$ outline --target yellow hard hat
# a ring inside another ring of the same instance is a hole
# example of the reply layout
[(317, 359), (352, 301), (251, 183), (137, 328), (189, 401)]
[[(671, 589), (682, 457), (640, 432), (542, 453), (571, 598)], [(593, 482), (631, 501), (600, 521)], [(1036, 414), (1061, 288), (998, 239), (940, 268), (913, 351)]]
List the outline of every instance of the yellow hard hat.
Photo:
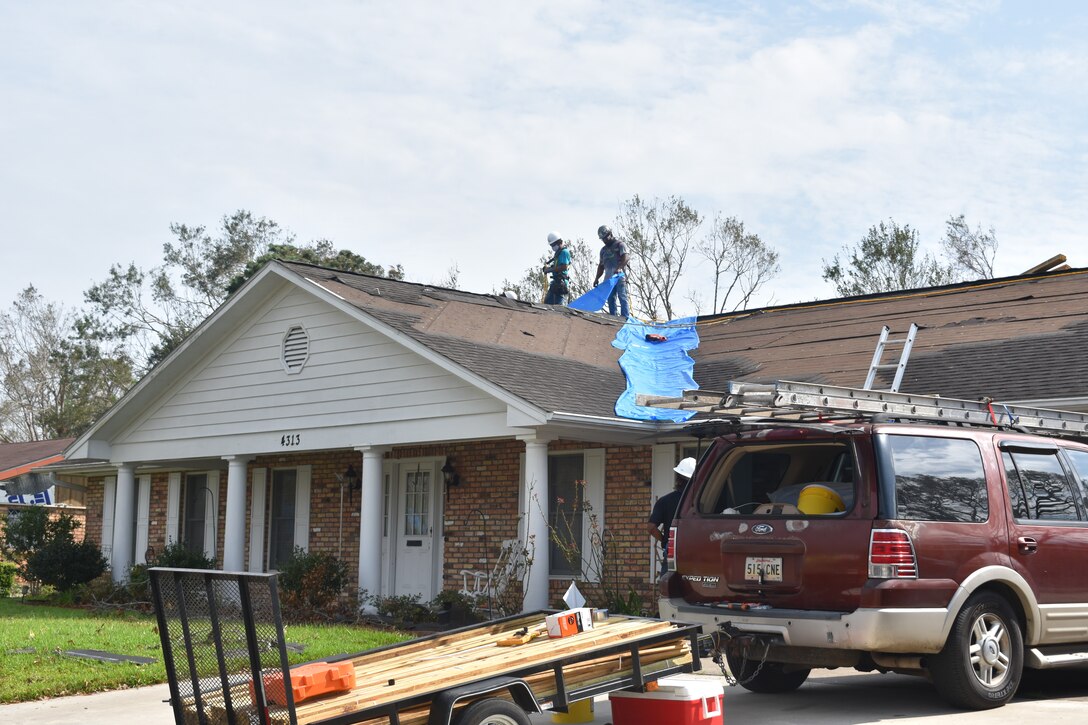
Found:
[(819, 484), (810, 484), (802, 489), (799, 495), (797, 507), (800, 512), (809, 515), (830, 514), (844, 511), (845, 507), (842, 497), (833, 489), (825, 485)]

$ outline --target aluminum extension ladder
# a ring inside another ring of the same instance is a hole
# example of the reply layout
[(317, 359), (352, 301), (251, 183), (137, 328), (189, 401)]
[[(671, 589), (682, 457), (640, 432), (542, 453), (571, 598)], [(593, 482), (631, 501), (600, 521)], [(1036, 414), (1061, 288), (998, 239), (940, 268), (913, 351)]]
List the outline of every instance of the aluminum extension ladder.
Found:
[(1088, 435), (1088, 413), (1056, 410), (987, 400), (972, 401), (939, 396), (868, 390), (832, 385), (786, 381), (779, 381), (768, 384), (729, 382), (724, 391), (695, 390), (685, 391), (682, 397), (639, 396), (639, 404), (688, 410), (716, 415), (753, 416), (764, 419), (812, 420), (826, 421), (830, 418), (863, 419), (876, 415), (890, 418), (1028, 430), (1036, 433), (1083, 437)]
[[(890, 338), (891, 330), (887, 325), (883, 326), (863, 388), (865, 390), (872, 390), (878, 371), (894, 369), (895, 373), (889, 392), (898, 392), (901, 383), (905, 372), (907, 362), (919, 328), (912, 322), (904, 338)], [(898, 362), (892, 363), (883, 363), (884, 352), (888, 346), (901, 346), (902, 346)]]

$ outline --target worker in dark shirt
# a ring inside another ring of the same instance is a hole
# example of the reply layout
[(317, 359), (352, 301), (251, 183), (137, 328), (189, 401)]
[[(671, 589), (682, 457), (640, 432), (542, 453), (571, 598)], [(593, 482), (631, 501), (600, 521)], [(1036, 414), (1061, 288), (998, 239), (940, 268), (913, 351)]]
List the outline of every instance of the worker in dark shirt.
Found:
[(694, 472), (696, 462), (694, 458), (689, 457), (682, 460), (674, 469), (676, 474), (674, 490), (658, 499), (653, 508), (647, 523), (647, 530), (653, 538), (660, 542), (662, 547), (661, 568), (661, 574), (665, 573), (667, 565), (666, 560), (670, 528), (681, 497), (682, 489)]

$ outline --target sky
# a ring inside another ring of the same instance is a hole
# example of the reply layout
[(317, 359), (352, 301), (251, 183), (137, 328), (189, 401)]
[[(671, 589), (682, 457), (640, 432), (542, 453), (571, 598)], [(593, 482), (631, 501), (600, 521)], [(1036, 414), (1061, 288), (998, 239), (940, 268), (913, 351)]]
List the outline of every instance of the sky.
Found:
[[(1083, 230), (1088, 226), (1088, 6), (1075, 2), (883, 2), (879, 0), (787, 2), (640, 1), (278, 2), (27, 2), (0, 0), (0, 244), (6, 269), (2, 310), (30, 283), (51, 301), (79, 307), (83, 290), (106, 277), (111, 264), (158, 265), (173, 222), (213, 228), (239, 208), (274, 220), (302, 241), (326, 238), (381, 265), (402, 264), (409, 280), (438, 284), (456, 266), (460, 288), (485, 294), (520, 276), (546, 252), (548, 232), (597, 244), (596, 227), (613, 221), (626, 199), (680, 196), (705, 217), (735, 216), (781, 255), (781, 272), (755, 301), (759, 304), (786, 304), (836, 296), (820, 275), (822, 264), (887, 219), (917, 228), (924, 250), (936, 254), (948, 217), (963, 214), (970, 225), (997, 232), (996, 274), (1015, 275), (1060, 252), (1075, 266), (1088, 266)], [(679, 289), (709, 300), (710, 269), (692, 257)]]

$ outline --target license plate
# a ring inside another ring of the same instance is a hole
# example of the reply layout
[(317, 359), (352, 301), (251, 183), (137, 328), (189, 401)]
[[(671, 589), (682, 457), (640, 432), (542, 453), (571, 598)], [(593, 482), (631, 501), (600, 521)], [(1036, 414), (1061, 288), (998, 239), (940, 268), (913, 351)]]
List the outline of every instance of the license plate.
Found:
[(779, 582), (783, 581), (783, 566), (781, 557), (747, 557), (745, 561), (745, 581), (761, 581), (762, 572), (762, 581)]

